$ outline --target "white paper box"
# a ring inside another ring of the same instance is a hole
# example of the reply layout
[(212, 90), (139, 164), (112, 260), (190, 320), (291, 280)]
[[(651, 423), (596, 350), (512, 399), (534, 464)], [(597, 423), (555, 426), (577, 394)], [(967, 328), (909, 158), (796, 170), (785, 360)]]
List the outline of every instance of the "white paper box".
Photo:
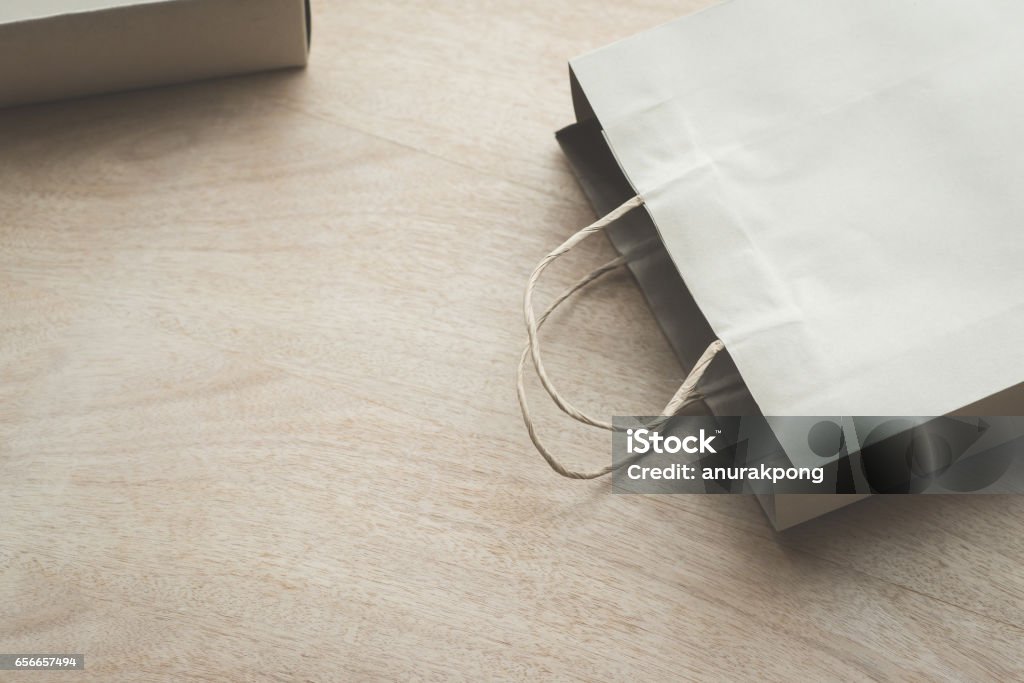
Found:
[(304, 65), (307, 59), (310, 17), (306, 0), (3, 0), (0, 4), (0, 107), (270, 69)]

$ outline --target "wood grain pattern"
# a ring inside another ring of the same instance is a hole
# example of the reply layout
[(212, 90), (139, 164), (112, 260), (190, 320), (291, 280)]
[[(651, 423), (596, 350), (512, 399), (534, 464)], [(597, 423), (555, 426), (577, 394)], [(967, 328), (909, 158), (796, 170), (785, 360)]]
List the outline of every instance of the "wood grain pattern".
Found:
[[(1024, 678), (1024, 501), (1010, 497), (875, 499), (784, 534), (774, 534), (752, 498), (610, 496), (607, 483), (575, 483), (555, 477), (532, 451), (515, 404), (512, 375), (524, 336), (518, 310), (524, 278), (541, 254), (592, 217), (551, 135), (571, 119), (566, 58), (695, 9), (707, 3), (315, 2), (314, 47), (309, 71), (269, 74), (0, 112), (0, 651), (85, 652), (86, 673), (33, 673), (32, 680), (620, 680), (1011, 680)], [(545, 335), (551, 372), (573, 398), (597, 413), (656, 410), (678, 385), (681, 373), (633, 283), (619, 276), (554, 320)], [(542, 403), (533, 386), (546, 439), (576, 462), (601, 463), (607, 439), (566, 422)], [(549, 295), (612, 253), (607, 244), (591, 239), (545, 280)]]

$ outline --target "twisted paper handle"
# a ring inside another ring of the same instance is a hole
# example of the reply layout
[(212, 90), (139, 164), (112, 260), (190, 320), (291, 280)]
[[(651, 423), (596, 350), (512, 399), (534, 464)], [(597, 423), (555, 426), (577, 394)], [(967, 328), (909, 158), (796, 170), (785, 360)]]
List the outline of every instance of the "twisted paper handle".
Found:
[[(594, 270), (556, 298), (538, 319), (534, 312), (532, 300), (533, 293), (540, 276), (547, 267), (590, 235), (603, 230), (617, 219), (645, 203), (638, 194), (593, 223), (580, 230), (551, 252), (535, 267), (528, 281), (524, 297), (524, 317), (529, 337), (517, 367), (517, 394), (525, 425), (532, 442), (551, 468), (562, 476), (575, 479), (589, 479), (598, 478), (634, 462), (640, 455), (592, 472), (580, 472), (567, 469), (543, 445), (537, 433), (527, 402), (524, 377), (526, 359), (531, 358), (543, 387), (558, 407), (569, 416), (585, 424), (616, 432), (616, 427), (609, 422), (596, 419), (582, 412), (562, 397), (549, 378), (542, 362), (538, 331), (555, 309), (579, 290), (630, 261), (634, 254), (623, 255)], [(662, 411), (663, 418), (650, 427), (660, 425), (696, 398), (696, 387), (712, 360), (725, 346), (720, 340), (715, 340), (707, 348)]]

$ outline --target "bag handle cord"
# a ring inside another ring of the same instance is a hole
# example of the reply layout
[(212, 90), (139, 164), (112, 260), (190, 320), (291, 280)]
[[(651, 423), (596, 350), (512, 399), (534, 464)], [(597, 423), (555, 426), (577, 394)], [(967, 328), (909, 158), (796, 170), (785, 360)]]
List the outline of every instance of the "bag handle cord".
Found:
[[(531, 273), (524, 295), (523, 309), (528, 338), (517, 368), (517, 395), (526, 428), (533, 444), (551, 468), (562, 476), (574, 479), (592, 479), (604, 476), (639, 459), (639, 455), (588, 473), (568, 469), (548, 451), (539, 438), (527, 401), (524, 375), (527, 358), (531, 359), (542, 385), (555, 404), (565, 413), (579, 422), (610, 431), (618, 430), (612, 423), (594, 418), (579, 410), (561, 395), (549, 377), (543, 364), (539, 339), (539, 329), (557, 307), (581, 289), (627, 263), (634, 257), (633, 253), (623, 255), (606, 263), (582, 278), (556, 298), (538, 318), (533, 308), (533, 294), (541, 274), (555, 261), (591, 235), (602, 231), (621, 217), (644, 204), (643, 198), (637, 194), (601, 218), (575, 233), (559, 246), (544, 257)], [(711, 362), (725, 346), (717, 339), (707, 347), (663, 410), (661, 424), (697, 398), (696, 388)]]

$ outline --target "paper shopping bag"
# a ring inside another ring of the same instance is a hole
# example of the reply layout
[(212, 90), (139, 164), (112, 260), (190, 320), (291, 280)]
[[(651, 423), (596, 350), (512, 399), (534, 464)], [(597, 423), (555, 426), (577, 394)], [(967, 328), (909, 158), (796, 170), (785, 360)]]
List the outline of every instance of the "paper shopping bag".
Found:
[[(632, 268), (685, 366), (708, 339), (720, 338), (729, 355), (710, 369), (703, 395), (715, 414), (744, 414), (751, 409), (774, 416), (866, 415), (1022, 414), (1024, 405), (1024, 196), (1015, 192), (1015, 181), (1024, 175), (1024, 89), (1017, 84), (1024, 48), (1013, 30), (1024, 17), (1024, 6), (1011, 2), (783, 0), (771, 3), (732, 0), (571, 61), (576, 124), (559, 137), (599, 212), (636, 193), (645, 206), (608, 232), (620, 250), (649, 230), (663, 245)], [(768, 501), (775, 515), (784, 501), (793, 505), (776, 524), (785, 526), (851, 499), (817, 496), (808, 510), (805, 498)]]

